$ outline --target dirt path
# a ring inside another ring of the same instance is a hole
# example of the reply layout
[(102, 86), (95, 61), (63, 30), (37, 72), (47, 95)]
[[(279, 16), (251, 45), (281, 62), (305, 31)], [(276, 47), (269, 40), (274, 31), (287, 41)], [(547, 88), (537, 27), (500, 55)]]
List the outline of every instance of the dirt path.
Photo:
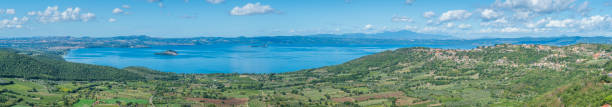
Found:
[(155, 105), (153, 103), (153, 97), (155, 96), (151, 96), (149, 99), (149, 105), (150, 103), (151, 107), (155, 107)]

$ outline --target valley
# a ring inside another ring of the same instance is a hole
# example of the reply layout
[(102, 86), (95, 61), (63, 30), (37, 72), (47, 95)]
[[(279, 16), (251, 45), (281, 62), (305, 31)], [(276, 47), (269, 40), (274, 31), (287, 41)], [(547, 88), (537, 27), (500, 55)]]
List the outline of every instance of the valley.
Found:
[[(120, 73), (136, 73), (137, 78), (121, 80), (100, 80), (92, 77), (76, 80), (62, 76), (51, 80), (28, 75), (28, 73), (3, 76), (2, 81), (7, 83), (0, 86), (4, 106), (16, 105), (61, 106), (115, 106), (119, 105), (134, 106), (248, 106), (256, 107), (275, 106), (438, 106), (572, 106), (584, 105), (597, 106), (612, 103), (611, 77), (607, 75), (612, 69), (611, 57), (612, 45), (590, 44), (580, 44), (565, 46), (500, 44), (492, 46), (483, 46), (473, 49), (442, 49), (418, 47), (397, 49), (366, 56), (338, 65), (302, 70), (294, 72), (262, 74), (240, 74), (236, 73), (214, 74), (185, 74), (165, 73), (145, 68), (131, 67), (109, 72)], [(40, 59), (30, 55), (22, 55), (8, 52), (4, 54), (3, 60), (8, 56), (20, 56), (12, 58)], [(2, 64), (17, 67), (24, 66), (14, 63)], [(54, 77), (51, 71), (47, 77)], [(120, 78), (123, 76), (113, 76), (113, 78)]]

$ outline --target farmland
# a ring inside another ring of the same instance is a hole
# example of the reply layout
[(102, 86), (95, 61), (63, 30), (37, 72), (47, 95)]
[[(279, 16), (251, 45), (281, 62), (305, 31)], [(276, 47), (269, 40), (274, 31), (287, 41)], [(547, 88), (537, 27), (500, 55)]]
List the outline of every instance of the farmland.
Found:
[(612, 103), (612, 79), (607, 75), (612, 69), (612, 45), (580, 44), (560, 47), (541, 45), (513, 45), (503, 44), (467, 50), (423, 48), (404, 48), (363, 57), (338, 65), (285, 73), (261, 74), (181, 74), (165, 73), (138, 67), (131, 67), (117, 70), (133, 73), (140, 78), (133, 80), (129, 79), (119, 80), (64, 80), (58, 77), (53, 79), (35, 78), (3, 77), (0, 82), (1, 95), (0, 100), (2, 106), (73, 106), (77, 107), (100, 106), (190, 106), (213, 106), (228, 107), (232, 106), (255, 107), (278, 106), (380, 106), (552, 106), (578, 106), (582, 105), (595, 106)]

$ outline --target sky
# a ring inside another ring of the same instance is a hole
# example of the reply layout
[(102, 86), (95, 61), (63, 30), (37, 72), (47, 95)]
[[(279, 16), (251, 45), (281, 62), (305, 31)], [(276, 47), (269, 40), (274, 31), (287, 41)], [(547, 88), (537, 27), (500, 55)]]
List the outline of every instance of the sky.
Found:
[(131, 35), (146, 35), (156, 37), (235, 37), (307, 35), (322, 34), (366, 33), (376, 33), (406, 30), (420, 33), (450, 35), (462, 38), (519, 37), (580, 36), (612, 36), (612, 0), (0, 0), (0, 37), (22, 37), (45, 36), (107, 37)]

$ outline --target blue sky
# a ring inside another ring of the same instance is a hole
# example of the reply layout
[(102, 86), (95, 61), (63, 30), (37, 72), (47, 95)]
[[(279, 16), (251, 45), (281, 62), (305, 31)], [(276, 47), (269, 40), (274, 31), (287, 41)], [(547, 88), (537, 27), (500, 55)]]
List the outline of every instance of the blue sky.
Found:
[(587, 36), (611, 36), (612, 20), (612, 1), (608, 0), (0, 0), (0, 37), (62, 36), (78, 36), (107, 37), (125, 35), (146, 35), (158, 37), (185, 37), (218, 36), (222, 37), (330, 34), (355, 33), (375, 33), (389, 31), (407, 30), (422, 33), (451, 35), (464, 38), (497, 37), (550, 36), (568, 35)]

